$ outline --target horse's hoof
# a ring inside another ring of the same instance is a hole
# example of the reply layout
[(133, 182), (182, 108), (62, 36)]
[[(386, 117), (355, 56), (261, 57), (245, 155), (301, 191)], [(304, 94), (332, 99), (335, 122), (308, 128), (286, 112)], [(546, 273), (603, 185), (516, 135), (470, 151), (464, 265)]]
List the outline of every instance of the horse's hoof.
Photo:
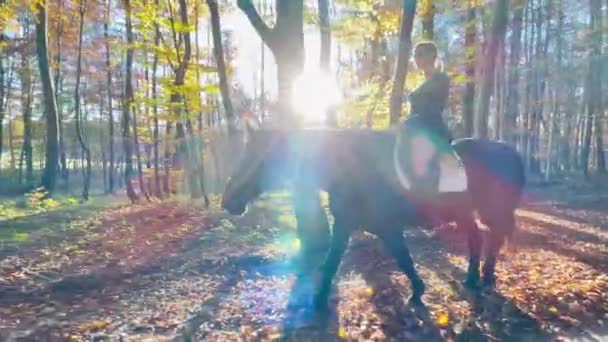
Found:
[(413, 295), (414, 296), (421, 297), (425, 292), (426, 291), (426, 287), (423, 281), (419, 279), (412, 283)]
[(463, 282), (463, 286), (468, 289), (476, 291), (479, 290), (480, 286), (479, 282), (479, 278), (473, 277), (467, 277), (467, 279)]
[(495, 288), (496, 284), (496, 278), (492, 276), (491, 277), (487, 276), (486, 275), (483, 279), (482, 284), (483, 289), (486, 290), (491, 290)]
[(318, 313), (322, 313), (327, 311), (328, 307), (328, 295), (324, 295), (323, 293), (319, 293), (314, 296), (313, 301), (313, 310)]
[(421, 296), (416, 295), (412, 295), (409, 300), (408, 302), (409, 304), (410, 305), (414, 307), (424, 307), (424, 304), (421, 298)]

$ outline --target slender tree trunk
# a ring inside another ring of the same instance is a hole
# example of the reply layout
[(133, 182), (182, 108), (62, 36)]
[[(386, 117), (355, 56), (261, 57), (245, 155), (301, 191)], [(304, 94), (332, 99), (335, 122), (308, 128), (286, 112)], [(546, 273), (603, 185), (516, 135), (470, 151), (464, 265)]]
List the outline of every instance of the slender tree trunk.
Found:
[(12, 173), (14, 173), (16, 166), (15, 149), (13, 141), (14, 137), (13, 130), (13, 122), (10, 107), (9, 105), (8, 112), (8, 139), (10, 154), (10, 168)]
[(172, 166), (171, 154), (171, 150), (176, 143), (171, 141), (171, 135), (172, 127), (171, 122), (167, 122), (165, 130), (165, 139), (166, 137), (164, 156), (164, 164), (165, 174), (163, 180), (163, 192), (168, 195), (173, 192), (170, 188), (170, 170)]
[(403, 5), (403, 9), (401, 21), (399, 44), (399, 52), (397, 62), (397, 66), (393, 83), (393, 87), (390, 100), (390, 125), (396, 125), (401, 115), (402, 108), (404, 87), (408, 69), (408, 62), (410, 57), (412, 46), (411, 37), (414, 19), (416, 11), (417, 1), (413, 0), (406, 0)]
[(229, 135), (234, 133), (234, 123), (235, 116), (230, 96), (229, 88), (224, 57), (221, 34), (221, 26), (218, 5), (216, 0), (206, 0), (210, 13), (211, 24), (213, 40), (213, 49), (220, 80), (220, 89), (222, 97), (222, 101), (228, 123)]
[(434, 20), (436, 9), (434, 1), (423, 1), (421, 4), (422, 33), (423, 39), (430, 40), (434, 40)]
[[(23, 45), (21, 52), (20, 81), (21, 87), (21, 105), (23, 125), (23, 137), (22, 152), (20, 162), (20, 183), (22, 183), (23, 167), (24, 161), (26, 166), (26, 173), (25, 181), (28, 188), (32, 186), (33, 180), (32, 132), (31, 103), (32, 93), (32, 79), (29, 58), (29, 53), (27, 50), (27, 46)], [(27, 14), (23, 16), (22, 28), (23, 26), (22, 37), (29, 37), (29, 17)]]
[(107, 143), (105, 137), (105, 132), (102, 128), (104, 123), (104, 110), (105, 108), (104, 97), (100, 95), (103, 94), (103, 87), (100, 83), (99, 88), (99, 95), (100, 93), (99, 102), (99, 119), (98, 123), (99, 131), (99, 138), (100, 148), (101, 162), (103, 178), (103, 186), (104, 192), (108, 193), (107, 163), (107, 158), (106, 151)]
[(517, 135), (515, 135), (517, 117), (519, 116), (519, 78), (522, 31), (522, 26), (524, 9), (526, 5), (527, 0), (515, 0), (513, 3), (513, 15), (511, 27), (511, 32), (512, 30), (510, 45), (509, 68), (506, 97), (506, 113), (504, 124), (504, 130), (507, 136), (506, 141), (514, 145), (517, 141)]
[[(190, 132), (185, 131), (184, 124), (188, 125), (186, 102), (183, 94), (177, 91), (173, 91), (171, 95), (171, 102), (174, 108), (175, 115), (179, 120), (176, 125), (176, 134), (178, 150), (175, 156), (178, 167), (184, 170), (188, 187), (192, 198), (199, 198), (201, 194), (200, 191), (200, 185), (196, 176), (196, 164), (192, 150), (192, 144)], [(189, 32), (181, 32), (178, 39), (173, 16), (171, 18), (176, 54), (181, 57), (178, 64), (174, 70), (175, 74), (173, 85), (177, 88), (183, 86), (185, 81), (192, 54), (192, 46)], [(189, 25), (188, 12), (186, 0), (179, 0), (179, 16), (180, 24), (185, 26)]]
[(574, 90), (569, 81), (568, 84), (568, 88), (567, 97), (562, 104), (562, 116), (560, 119), (563, 124), (563, 136), (558, 144), (560, 145), (561, 171), (568, 171), (572, 169), (571, 159), (573, 148), (573, 137), (574, 135), (573, 122), (575, 118), (575, 112), (573, 109), (575, 101), (575, 97)]
[[(154, 168), (155, 195), (159, 198), (163, 195), (162, 194), (159, 171), (159, 124), (157, 86), (158, 55), (155, 51), (153, 58), (152, 73), (152, 96), (154, 105), (153, 106), (154, 123), (153, 140)], [(160, 31), (159, 24), (155, 22), (155, 34), (154, 43), (157, 48), (160, 43)], [(156, 8), (158, 8), (159, 0), (155, 0)]]
[(488, 43), (486, 47), (483, 69), (483, 74), (478, 104), (475, 117), (475, 132), (478, 137), (483, 138), (488, 138), (488, 119), (490, 98), (494, 81), (494, 75), (496, 62), (496, 58), (499, 47), (503, 44), (507, 22), (508, 13), (507, 0), (497, 0), (495, 6), (491, 32)]
[[(208, 208), (210, 203), (205, 184), (206, 177), (205, 176), (205, 165), (204, 150), (205, 140), (203, 124), (203, 112), (201, 108), (202, 102), (201, 96), (199, 94), (198, 101), (199, 108), (198, 111), (198, 124), (199, 130), (198, 134), (191, 133), (195, 144), (194, 151), (193, 151), (196, 161), (200, 187), (204, 199), (205, 207)], [(195, 33), (195, 60), (200, 62), (199, 29), (199, 3), (195, 2), (195, 16), (194, 20), (195, 22), (194, 27)], [(201, 79), (199, 68), (196, 68), (196, 83), (200, 85)]]
[(80, 0), (79, 9), (80, 18), (79, 25), (76, 73), (76, 82), (74, 95), (76, 132), (79, 143), (86, 161), (86, 168), (83, 177), (83, 190), (82, 194), (84, 201), (88, 200), (91, 174), (91, 154), (84, 137), (82, 123), (82, 115), (80, 95), (81, 74), (82, 62), (82, 51), (83, 37), (84, 23), (87, 5), (87, 0)]
[(132, 181), (133, 172), (132, 159), (132, 145), (130, 137), (130, 115), (133, 105), (132, 64), (133, 66), (133, 37), (131, 17), (131, 0), (123, 0), (126, 14), (125, 20), (126, 22), (126, 35), (128, 47), (127, 46), (125, 73), (125, 86), (123, 102), (122, 125), (121, 124), (124, 154), (124, 179), (125, 179), (127, 195), (132, 204), (138, 201), (138, 197), (133, 188)]
[(115, 153), (114, 149), (115, 145), (114, 120), (112, 101), (112, 74), (111, 55), (110, 48), (109, 27), (111, 4), (111, 0), (107, 0), (107, 2), (104, 25), (105, 54), (106, 60), (106, 79), (107, 85), (108, 107), (109, 144), (109, 156), (108, 189), (109, 194), (114, 192), (115, 157)]
[(602, 175), (607, 174), (605, 153), (603, 143), (603, 138), (604, 108), (602, 87), (603, 89), (602, 81), (604, 73), (603, 67), (606, 63), (602, 61), (603, 57), (605, 61), (606, 55), (602, 56), (603, 36), (604, 28), (601, 7), (601, 0), (591, 0), (590, 5), (595, 18), (592, 33), (592, 48), (593, 60), (592, 71), (594, 75), (592, 88), (593, 92), (592, 98), (593, 104), (593, 110), (595, 129), (595, 141), (597, 168), (597, 172)]
[(499, 140), (504, 140), (504, 134), (503, 126), (504, 118), (504, 102), (505, 74), (506, 54), (503, 41), (498, 48), (497, 59), (497, 64), (495, 69), (494, 94), (495, 109), (494, 135), (494, 139)]
[[(7, 86), (5, 82), (5, 71), (4, 62), (1, 55), (0, 58), (0, 175), (2, 172), (2, 161), (3, 141), (4, 137), (3, 136), (3, 129), (5, 113), (5, 108), (6, 108), (5, 104), (8, 104), (8, 100), (5, 100), (5, 91)], [(0, 32), (0, 41), (4, 40), (4, 34)]]
[(13, 135), (12, 108), (10, 105), (10, 101), (12, 96), (12, 92), (13, 74), (15, 69), (13, 64), (11, 62), (8, 77), (8, 81), (5, 85), (6, 87), (5, 102), (3, 106), (3, 112), (8, 118), (8, 140), (10, 159), (10, 165), (11, 173), (15, 171), (15, 158), (13, 140)]
[(25, 146), (23, 146), (21, 150), (20, 156), (19, 159), (19, 170), (18, 174), (19, 182), (20, 185), (23, 184), (23, 168), (25, 153)]
[(583, 174), (587, 179), (589, 176), (589, 161), (591, 142), (593, 118), (592, 92), (591, 88), (593, 83), (592, 64), (590, 59), (585, 82), (584, 92), (586, 116), (584, 120), (584, 127), (582, 131), (583, 136), (582, 140), (580, 164), (581, 164)]
[(139, 140), (139, 136), (137, 130), (138, 125), (137, 116), (137, 110), (134, 109), (132, 118), (133, 120), (133, 140), (134, 144), (137, 163), (138, 176), (138, 180), (140, 189), (140, 194), (146, 197), (147, 200), (150, 201), (149, 193), (146, 190), (143, 175), (140, 147)]
[(55, 95), (49, 66), (48, 47), (47, 21), (46, 0), (39, 0), (36, 5), (37, 10), (36, 33), (36, 46), (39, 69), (43, 91), (47, 133), (46, 140), (45, 169), (42, 178), (42, 184), (49, 193), (53, 193), (55, 188), (59, 157), (59, 147), (57, 106), (55, 100)]
[[(0, 101), (0, 175), (2, 171), (2, 162), (3, 140), (3, 127), (5, 115), (5, 111), (9, 104), (9, 98), (7, 97), (5, 98), (7, 92), (7, 88), (10, 87), (10, 81), (7, 83), (5, 83), (5, 70), (3, 57), (4, 49), (0, 49)], [(4, 43), (7, 39), (4, 30), (0, 30), (0, 43)], [(0, 7), (5, 6), (5, 0), (0, 0)], [(7, 53), (7, 64), (9, 61)]]
[[(537, 21), (537, 29), (538, 33), (537, 38), (537, 59), (541, 63), (534, 68), (536, 72), (535, 81), (536, 86), (535, 95), (535, 99), (534, 124), (535, 122), (533, 141), (533, 154), (531, 171), (541, 175), (541, 160), (539, 156), (541, 148), (541, 124), (543, 123), (544, 113), (546, 108), (545, 104), (545, 100), (547, 93), (547, 81), (549, 69), (549, 60), (547, 56), (551, 34), (552, 0), (545, 0), (544, 5), (544, 13), (540, 6)], [(542, 34), (543, 22), (545, 25), (544, 29), (545, 33), (543, 38)]]
[[(329, 15), (329, 0), (318, 0), (319, 19), (320, 37), (321, 44), (320, 51), (320, 69), (325, 73), (329, 74), (331, 70), (331, 33)], [(335, 108), (328, 108), (326, 116), (327, 127), (337, 127), (337, 113)], [(262, 96), (264, 96), (264, 92), (262, 89)]]
[(597, 172), (600, 174), (606, 174), (606, 159), (604, 149), (603, 134), (604, 132), (603, 127), (604, 105), (602, 99), (602, 77), (604, 75), (602, 57), (603, 34), (604, 28), (603, 29), (602, 7), (601, 0), (590, 0), (589, 4), (591, 11), (591, 49), (590, 72), (592, 73), (591, 88), (591, 97), (589, 105), (594, 123), (595, 143), (595, 147), (597, 166)]
[[(562, 107), (561, 102), (563, 78), (559, 72), (552, 77), (554, 85), (554, 90), (552, 98), (552, 106), (550, 120), (549, 139), (547, 149), (547, 160), (545, 173), (545, 177), (547, 180), (551, 178), (556, 160), (559, 155), (555, 153), (555, 143), (558, 127), (558, 120), (561, 115)], [(562, 0), (558, 0), (557, 11), (558, 21), (556, 33), (556, 70), (562, 70), (563, 42), (563, 21), (564, 17)]]
[(465, 91), (463, 99), (464, 136), (469, 137), (473, 136), (474, 128), (474, 108), (475, 86), (475, 64), (476, 48), (477, 24), (476, 13), (477, 7), (470, 5), (467, 11), (467, 14), (465, 26), (465, 36), (466, 80)]
[[(54, 79), (55, 95), (58, 112), (58, 118), (60, 161), (60, 174), (63, 179), (65, 188), (67, 187), (68, 177), (68, 172), (65, 149), (65, 145), (63, 127), (63, 110), (61, 100), (62, 89), (61, 88), (62, 81), (61, 76), (61, 71), (62, 57), (61, 50), (63, 30), (63, 20), (59, 19), (58, 22), (56, 36), (56, 48), (57, 52), (55, 60), (56, 66), (56, 73)], [(58, 10), (60, 14), (63, 10), (63, 0), (57, 0)]]

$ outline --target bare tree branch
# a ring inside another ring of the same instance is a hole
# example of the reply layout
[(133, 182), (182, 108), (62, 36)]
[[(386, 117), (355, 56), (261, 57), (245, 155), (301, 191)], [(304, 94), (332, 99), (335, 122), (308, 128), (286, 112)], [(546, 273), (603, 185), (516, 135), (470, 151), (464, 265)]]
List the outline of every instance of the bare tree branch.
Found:
[(254, 28), (258, 34), (267, 46), (273, 49), (275, 45), (274, 33), (274, 29), (268, 27), (259, 14), (251, 0), (238, 0), (237, 2), (238, 6), (246, 15), (251, 24)]

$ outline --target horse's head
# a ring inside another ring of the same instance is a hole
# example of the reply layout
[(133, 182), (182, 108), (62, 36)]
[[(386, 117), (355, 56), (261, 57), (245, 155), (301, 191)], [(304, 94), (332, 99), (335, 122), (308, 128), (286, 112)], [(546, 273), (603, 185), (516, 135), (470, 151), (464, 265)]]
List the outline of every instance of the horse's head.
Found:
[(262, 193), (278, 186), (283, 178), (286, 154), (285, 133), (278, 130), (254, 130), (246, 124), (244, 149), (239, 161), (229, 179), (224, 192), (221, 206), (233, 215), (240, 215), (244, 213), (248, 204), (258, 198)]

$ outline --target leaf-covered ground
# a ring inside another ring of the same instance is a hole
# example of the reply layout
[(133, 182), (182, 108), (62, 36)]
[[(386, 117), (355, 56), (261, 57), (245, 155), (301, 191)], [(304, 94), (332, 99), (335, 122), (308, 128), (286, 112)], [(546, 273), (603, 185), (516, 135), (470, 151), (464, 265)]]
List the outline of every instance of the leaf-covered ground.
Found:
[[(296, 340), (300, 341), (369, 340), (537, 341), (576, 338), (602, 341), (608, 337), (608, 200), (598, 195), (589, 196), (589, 189), (569, 189), (566, 196), (558, 190), (531, 193), (518, 214), (519, 229), (511, 244), (503, 251), (498, 268), (497, 291), (474, 295), (460, 285), (466, 270), (466, 239), (450, 225), (434, 231), (415, 228), (406, 233), (415, 260), (428, 289), (425, 296), (426, 310), (408, 307), (409, 283), (373, 236), (361, 233), (354, 236), (339, 271), (328, 317), (314, 317), (306, 304), (312, 281), (303, 277), (297, 279), (289, 260), (298, 248), (290, 205), (285, 195), (275, 195), (259, 201), (244, 217), (231, 217), (214, 208), (206, 212), (199, 204), (186, 201), (173, 201), (134, 206), (122, 205), (78, 216), (22, 217), (0, 222), (0, 229), (31, 227), (34, 223), (47, 225), (38, 233), (30, 233), (16, 248), (6, 247), (0, 250), (0, 340), (86, 341), (91, 340), (155, 341), (184, 340), (235, 341)], [(569, 204), (549, 199), (568, 197)], [(63, 234), (51, 234), (56, 226)]]

